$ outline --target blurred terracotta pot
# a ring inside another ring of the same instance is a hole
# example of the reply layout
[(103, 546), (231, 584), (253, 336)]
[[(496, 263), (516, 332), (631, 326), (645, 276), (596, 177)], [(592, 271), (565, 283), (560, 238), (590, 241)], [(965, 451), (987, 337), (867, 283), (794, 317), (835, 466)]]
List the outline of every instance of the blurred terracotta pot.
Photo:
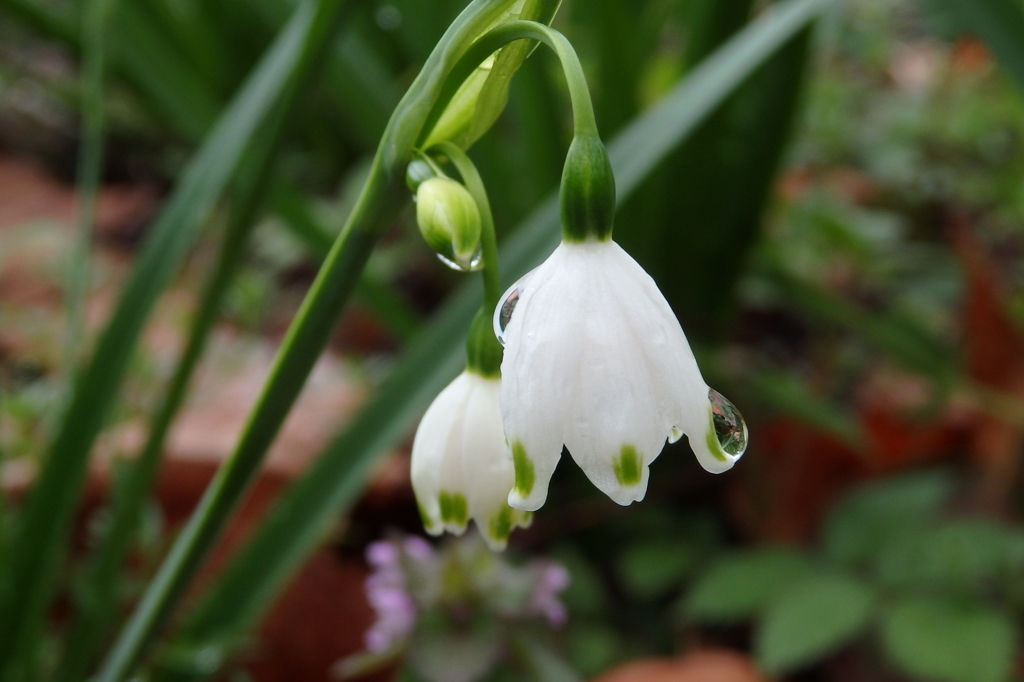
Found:
[(761, 676), (750, 658), (742, 653), (726, 650), (707, 650), (692, 653), (680, 658), (670, 659), (644, 659), (621, 665), (592, 682), (765, 682), (766, 678)]

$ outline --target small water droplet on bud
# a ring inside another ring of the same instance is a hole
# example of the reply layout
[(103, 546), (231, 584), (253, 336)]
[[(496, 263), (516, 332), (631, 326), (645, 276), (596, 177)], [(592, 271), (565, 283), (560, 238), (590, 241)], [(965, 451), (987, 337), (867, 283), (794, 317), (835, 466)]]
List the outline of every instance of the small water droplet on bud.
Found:
[(461, 263), (457, 261), (450, 259), (439, 253), (436, 254), (439, 260), (447, 266), (454, 270), (462, 272), (473, 272), (478, 271), (483, 267), (482, 253), (482, 249), (478, 248), (476, 252), (466, 261)]

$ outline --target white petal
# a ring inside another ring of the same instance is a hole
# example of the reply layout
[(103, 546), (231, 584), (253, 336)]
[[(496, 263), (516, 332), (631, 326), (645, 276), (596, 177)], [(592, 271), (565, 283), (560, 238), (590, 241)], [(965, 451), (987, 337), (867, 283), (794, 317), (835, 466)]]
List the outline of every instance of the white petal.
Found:
[(459, 534), (465, 530), (467, 514), (461, 463), (462, 428), (463, 417), (472, 386), (468, 374), (463, 372), (437, 396), (424, 415), (414, 439), (411, 458), (411, 475), (413, 487), (427, 531), (436, 535), (445, 530)]
[(679, 323), (651, 277), (613, 241), (561, 244), (548, 259), (534, 271), (506, 329), (501, 402), (506, 434), (514, 447), (521, 444), (537, 475), (531, 491), (514, 490), (508, 501), (517, 508), (536, 509), (544, 502), (549, 479), (564, 444), (592, 482), (619, 504), (642, 499), (647, 487), (649, 463), (659, 455), (675, 426), (688, 435), (700, 462), (710, 471), (724, 471), (735, 459), (725, 463), (707, 446), (708, 429), (711, 424), (708, 390)]
[(532, 272), (528, 285), (522, 293), (505, 333), (506, 344), (502, 367), (501, 403), (505, 434), (510, 445), (516, 470), (516, 483), (507, 501), (514, 508), (533, 511), (544, 505), (550, 478), (560, 458), (564, 439), (564, 407), (575, 399), (576, 385), (574, 377), (567, 375), (564, 368), (572, 365), (579, 348), (579, 338), (562, 334), (562, 321), (557, 316), (558, 312), (573, 305), (559, 300), (567, 292), (566, 269), (561, 266), (561, 251), (557, 248), (550, 258)]
[(413, 485), (427, 531), (436, 535), (447, 530), (461, 535), (470, 517), (474, 520), (487, 544), (494, 550), (504, 549), (509, 533), (516, 527), (530, 524), (529, 514), (508, 507), (507, 498), (514, 481), (513, 466), (506, 446), (498, 403), (500, 380), (465, 371), (440, 393), (424, 415), (413, 443), (411, 473)]
[[(652, 386), (660, 404), (669, 407), (663, 414), (670, 422), (667, 433), (671, 436), (671, 426), (688, 435), (689, 443), (700, 464), (710, 473), (720, 473), (729, 469), (739, 457), (709, 446), (709, 439), (716, 439), (711, 418), (711, 404), (708, 396), (710, 389), (704, 381), (683, 332), (670, 307), (653, 280), (628, 254), (618, 248), (621, 255), (616, 261), (616, 280), (625, 284), (620, 290), (625, 301), (631, 302), (633, 314), (631, 328), (638, 334), (637, 347), (642, 349), (647, 358), (648, 365), (658, 369), (651, 374)], [(652, 325), (644, 331), (644, 322)], [(627, 292), (629, 286), (635, 287), (635, 291)]]
[(481, 535), (492, 549), (503, 549), (510, 533), (523, 519), (523, 512), (509, 507), (506, 500), (514, 482), (513, 464), (507, 451), (499, 406), (500, 380), (468, 373), (471, 387), (463, 424), (461, 451), (463, 477), (470, 515), (474, 520)]

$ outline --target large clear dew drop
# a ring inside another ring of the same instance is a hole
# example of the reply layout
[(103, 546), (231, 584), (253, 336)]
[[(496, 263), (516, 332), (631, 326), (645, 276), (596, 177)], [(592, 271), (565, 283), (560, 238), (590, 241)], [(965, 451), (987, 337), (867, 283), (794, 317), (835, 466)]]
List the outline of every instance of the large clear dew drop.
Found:
[(724, 451), (732, 456), (741, 456), (746, 450), (748, 438), (747, 428), (741, 414), (734, 404), (714, 389), (709, 389), (709, 398), (711, 405), (713, 423), (718, 441)]
[(495, 310), (493, 318), (493, 327), (495, 336), (502, 346), (506, 344), (505, 334), (512, 317), (514, 311), (524, 290), (526, 281), (531, 273), (527, 273), (507, 290), (500, 300), (501, 301)]

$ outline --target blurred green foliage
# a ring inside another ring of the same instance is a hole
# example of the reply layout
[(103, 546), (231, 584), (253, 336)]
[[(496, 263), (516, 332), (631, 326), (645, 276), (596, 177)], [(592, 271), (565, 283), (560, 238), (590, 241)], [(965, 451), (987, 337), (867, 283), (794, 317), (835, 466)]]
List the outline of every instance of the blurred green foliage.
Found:
[(682, 613), (687, 620), (714, 623), (754, 620), (754, 650), (764, 670), (780, 674), (803, 668), (862, 636), (866, 630), (875, 629), (889, 658), (912, 675), (951, 682), (1007, 679), (1013, 663), (1021, 604), (1017, 592), (1024, 568), (1020, 556), (1024, 533), (1020, 527), (983, 518), (945, 516), (954, 490), (949, 471), (936, 471), (890, 479), (865, 487), (842, 500), (830, 513), (816, 549), (806, 551), (769, 548), (742, 551), (714, 562), (697, 579), (682, 605)]

